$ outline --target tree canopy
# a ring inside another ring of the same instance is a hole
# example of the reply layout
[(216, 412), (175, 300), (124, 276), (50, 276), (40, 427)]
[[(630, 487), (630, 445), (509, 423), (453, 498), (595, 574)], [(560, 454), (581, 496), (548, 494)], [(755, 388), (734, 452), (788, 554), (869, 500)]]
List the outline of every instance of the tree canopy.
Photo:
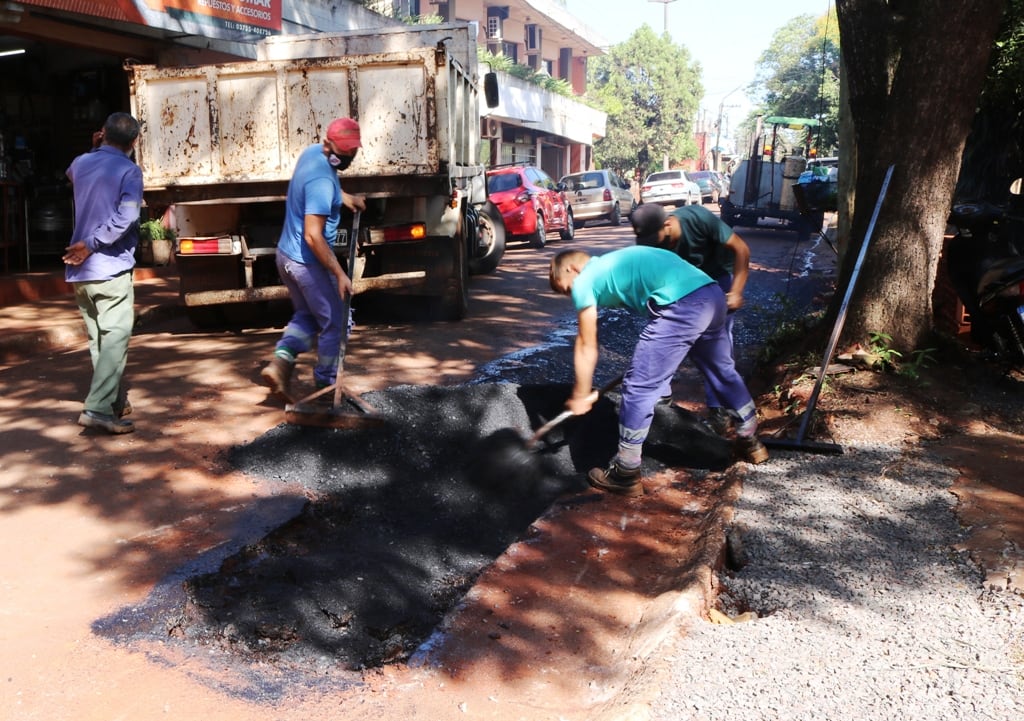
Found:
[(660, 167), (665, 154), (674, 162), (697, 155), (693, 123), (704, 91), (700, 79), (701, 69), (685, 47), (673, 44), (667, 34), (657, 35), (648, 25), (642, 25), (626, 42), (613, 46), (606, 55), (594, 58), (588, 63), (589, 93), (608, 114), (608, 134), (594, 144), (595, 157), (600, 165), (623, 172), (635, 168), (643, 174)]
[(811, 15), (802, 15), (794, 18), (775, 33), (768, 48), (762, 52), (757, 65), (755, 79), (749, 88), (751, 96), (758, 101), (757, 115), (775, 115), (814, 118), (822, 122), (819, 140), (819, 154), (834, 155), (838, 141), (840, 53), (839, 29), (835, 11), (830, 9), (828, 13), (816, 18)]

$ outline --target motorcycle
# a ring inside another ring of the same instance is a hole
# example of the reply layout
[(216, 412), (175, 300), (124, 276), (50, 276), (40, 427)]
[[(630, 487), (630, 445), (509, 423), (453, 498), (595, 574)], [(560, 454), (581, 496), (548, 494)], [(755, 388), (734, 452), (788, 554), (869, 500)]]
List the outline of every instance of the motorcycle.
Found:
[(946, 249), (947, 264), (951, 281), (970, 318), (972, 341), (991, 352), (995, 358), (1012, 366), (1024, 366), (1024, 200), (1021, 195), (1022, 180), (1018, 179), (1011, 187), (1011, 198), (1007, 207), (986, 202), (962, 203), (953, 206), (949, 220), (956, 230)]

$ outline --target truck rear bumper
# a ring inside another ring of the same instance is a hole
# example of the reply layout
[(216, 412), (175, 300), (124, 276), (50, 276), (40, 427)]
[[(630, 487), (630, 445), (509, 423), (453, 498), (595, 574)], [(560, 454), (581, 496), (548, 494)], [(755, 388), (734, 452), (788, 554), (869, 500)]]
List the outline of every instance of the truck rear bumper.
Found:
[[(257, 302), (287, 299), (289, 296), (287, 287), (282, 284), (262, 287), (189, 292), (182, 295), (184, 303), (188, 307)], [(371, 291), (382, 291), (421, 286), (426, 276), (425, 271), (414, 271), (373, 278), (357, 279), (353, 284), (355, 294)]]

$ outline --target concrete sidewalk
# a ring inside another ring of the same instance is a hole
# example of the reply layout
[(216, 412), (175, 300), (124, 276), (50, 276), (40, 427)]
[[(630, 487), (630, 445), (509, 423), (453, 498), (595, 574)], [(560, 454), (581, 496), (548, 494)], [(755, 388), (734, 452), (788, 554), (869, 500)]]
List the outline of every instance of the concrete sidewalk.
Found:
[[(0, 277), (0, 328), (4, 329), (0, 337), (0, 363), (8, 364), (24, 360), (42, 351), (62, 350), (87, 341), (86, 331), (73, 295), (72, 287), (63, 280), (63, 269), (54, 271), (18, 274)], [(137, 267), (135, 271), (135, 294), (136, 328), (182, 312), (182, 306), (179, 299), (177, 269), (173, 265), (162, 267)]]

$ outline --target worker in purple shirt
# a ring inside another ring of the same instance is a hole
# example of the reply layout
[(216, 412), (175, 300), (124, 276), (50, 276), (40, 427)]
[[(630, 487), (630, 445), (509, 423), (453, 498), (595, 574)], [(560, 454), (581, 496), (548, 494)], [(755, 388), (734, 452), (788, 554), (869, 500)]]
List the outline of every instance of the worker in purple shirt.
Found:
[(74, 190), (75, 220), (71, 241), (63, 257), (66, 268), (66, 279), (74, 288), (75, 298), (87, 328), (93, 373), (88, 394), (77, 424), (114, 434), (131, 433), (135, 425), (123, 416), (131, 412), (123, 379), (129, 342), (134, 324), (134, 297), (133, 272), (143, 189), (142, 172), (131, 157), (140, 131), (139, 122), (128, 113), (110, 114), (96, 138), (101, 144), (91, 151), (75, 158), (66, 172)]

